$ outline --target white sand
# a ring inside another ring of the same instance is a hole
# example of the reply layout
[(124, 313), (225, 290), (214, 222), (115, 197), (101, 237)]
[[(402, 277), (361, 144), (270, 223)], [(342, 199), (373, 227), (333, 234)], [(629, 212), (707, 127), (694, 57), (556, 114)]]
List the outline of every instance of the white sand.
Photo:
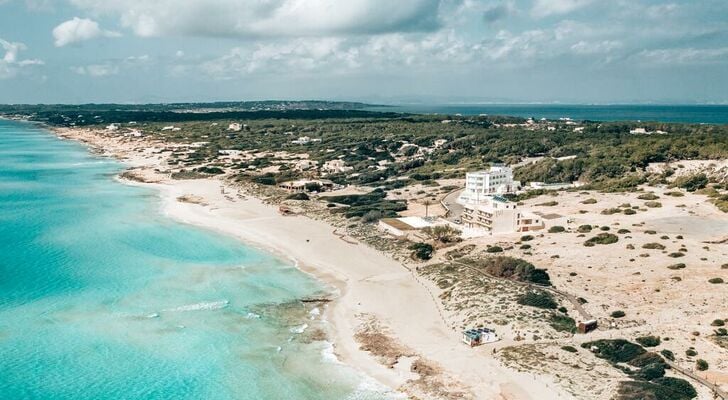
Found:
[[(267, 205), (256, 199), (229, 201), (221, 192), (221, 182), (213, 180), (194, 180), (190, 181), (170, 181), (160, 184), (144, 184), (159, 189), (162, 195), (164, 212), (177, 220), (228, 234), (286, 257), (294, 257), (301, 269), (336, 287), (340, 294), (327, 316), (335, 328), (335, 352), (342, 361), (359, 369), (366, 374), (393, 388), (399, 387), (412, 375), (383, 366), (366, 352), (361, 351), (353, 337), (360, 322), (356, 315), (363, 314), (372, 315), (393, 331), (402, 343), (415, 350), (417, 354), (438, 363), (444, 370), (468, 387), (478, 399), (535, 399), (572, 398), (542, 378), (516, 372), (501, 366), (491, 358), (486, 348), (472, 349), (461, 343), (459, 333), (449, 329), (441, 318), (438, 306), (428, 290), (402, 265), (377, 251), (362, 244), (349, 244), (333, 234), (333, 228), (325, 223), (300, 216), (281, 216), (274, 207)], [(178, 202), (177, 197), (190, 194), (205, 199), (205, 205)]]
[[(174, 219), (227, 234), (275, 253), (282, 257), (295, 259), (298, 267), (336, 288), (339, 294), (328, 310), (327, 319), (333, 324), (335, 352), (339, 359), (396, 390), (414, 375), (401, 366), (389, 369), (369, 353), (361, 350), (354, 336), (361, 322), (361, 316), (374, 317), (391, 331), (399, 342), (411, 349), (419, 356), (437, 364), (446, 377), (450, 377), (478, 399), (573, 399), (547, 376), (516, 372), (503, 366), (493, 358), (490, 347), (470, 348), (460, 342), (460, 334), (450, 329), (443, 319), (438, 303), (424, 282), (401, 264), (364, 244), (351, 244), (333, 234), (334, 228), (323, 222), (300, 216), (281, 216), (275, 208), (253, 198), (240, 199), (228, 193), (236, 193), (236, 188), (225, 188), (227, 196), (221, 192), (223, 184), (220, 180), (206, 179), (182, 181), (169, 179), (153, 172), (164, 160), (156, 151), (159, 143), (141, 143), (82, 129), (56, 130), (58, 135), (87, 143), (131, 165), (146, 168), (137, 172), (137, 176), (156, 183), (132, 183), (157, 188), (161, 194), (163, 212)], [(195, 202), (178, 201), (183, 196)]]

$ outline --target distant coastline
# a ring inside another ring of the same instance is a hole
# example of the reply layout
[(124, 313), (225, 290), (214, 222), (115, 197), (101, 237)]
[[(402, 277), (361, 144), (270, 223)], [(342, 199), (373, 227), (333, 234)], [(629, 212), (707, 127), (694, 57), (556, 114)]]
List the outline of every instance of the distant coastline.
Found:
[(630, 122), (638, 121), (647, 122), (711, 124), (728, 124), (728, 105), (621, 105), (537, 104), (460, 104), (456, 103), (434, 104), (416, 104), (395, 104), (384, 107), (378, 106), (366, 107), (368, 111), (396, 112), (420, 114), (469, 115), (478, 115), (482, 114), (541, 119), (557, 120), (561, 118), (570, 118), (574, 120), (583, 120), (613, 122), (621, 121)]

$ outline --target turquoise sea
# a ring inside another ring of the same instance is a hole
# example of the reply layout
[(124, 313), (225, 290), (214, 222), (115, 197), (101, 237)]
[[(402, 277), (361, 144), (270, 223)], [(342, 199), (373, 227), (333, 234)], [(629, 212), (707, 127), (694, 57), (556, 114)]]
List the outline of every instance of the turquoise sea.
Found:
[(294, 300), (323, 293), (325, 288), (287, 262), (226, 237), (169, 220), (159, 213), (160, 204), (155, 191), (121, 184), (113, 178), (123, 167), (117, 162), (92, 155), (82, 145), (58, 139), (36, 125), (0, 120), (0, 398), (5, 399), (347, 399), (378, 399), (388, 397), (377, 385), (331, 358), (330, 345), (314, 336), (323, 323), (315, 305), (305, 306)]
[(649, 121), (683, 123), (728, 124), (728, 105), (578, 105), (556, 104), (404, 104), (386, 107), (372, 107), (373, 111), (389, 111), (428, 114), (435, 113), (449, 115), (459, 114), (466, 115), (477, 115), (482, 114), (520, 117), (525, 118), (532, 117), (538, 119), (544, 118), (554, 120), (564, 117), (580, 120), (605, 121)]

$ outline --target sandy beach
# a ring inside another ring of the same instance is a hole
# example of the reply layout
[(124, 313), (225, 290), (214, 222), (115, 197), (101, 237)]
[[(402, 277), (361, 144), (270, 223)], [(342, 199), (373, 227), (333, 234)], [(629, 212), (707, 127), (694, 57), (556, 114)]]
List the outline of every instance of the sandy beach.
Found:
[[(116, 157), (143, 174), (145, 183), (123, 180), (130, 184), (152, 187), (160, 192), (162, 212), (177, 220), (227, 234), (283, 257), (293, 259), (300, 269), (327, 283), (333, 289), (334, 298), (327, 310), (326, 317), (331, 326), (335, 353), (339, 359), (389, 387), (411, 396), (429, 397), (436, 393), (442, 398), (508, 399), (573, 399), (546, 376), (519, 372), (502, 366), (491, 354), (491, 348), (469, 348), (460, 342), (460, 333), (449, 328), (442, 311), (433, 294), (435, 290), (405, 266), (382, 253), (350, 238), (342, 238), (334, 233), (334, 228), (324, 222), (301, 216), (282, 216), (277, 208), (251, 196), (239, 195), (238, 188), (228, 187), (219, 179), (173, 180), (154, 172), (163, 159), (150, 150), (134, 150), (129, 145), (82, 130), (57, 130), (59, 136), (85, 142), (103, 154)], [(388, 362), (362, 349), (362, 344), (354, 338), (364, 326), (375, 324), (403, 353)], [(413, 372), (416, 359), (428, 366), (425, 373)]]

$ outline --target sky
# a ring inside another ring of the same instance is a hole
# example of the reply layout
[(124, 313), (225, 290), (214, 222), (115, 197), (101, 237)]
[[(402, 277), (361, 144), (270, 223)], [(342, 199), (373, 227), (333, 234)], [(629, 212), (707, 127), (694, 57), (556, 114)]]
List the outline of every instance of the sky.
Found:
[(452, 103), (456, 102), (609, 104), (616, 103), (728, 104), (728, 0), (229, 0), (0, 0), (0, 103), (134, 103), (287, 99), (349, 100), (382, 103)]

